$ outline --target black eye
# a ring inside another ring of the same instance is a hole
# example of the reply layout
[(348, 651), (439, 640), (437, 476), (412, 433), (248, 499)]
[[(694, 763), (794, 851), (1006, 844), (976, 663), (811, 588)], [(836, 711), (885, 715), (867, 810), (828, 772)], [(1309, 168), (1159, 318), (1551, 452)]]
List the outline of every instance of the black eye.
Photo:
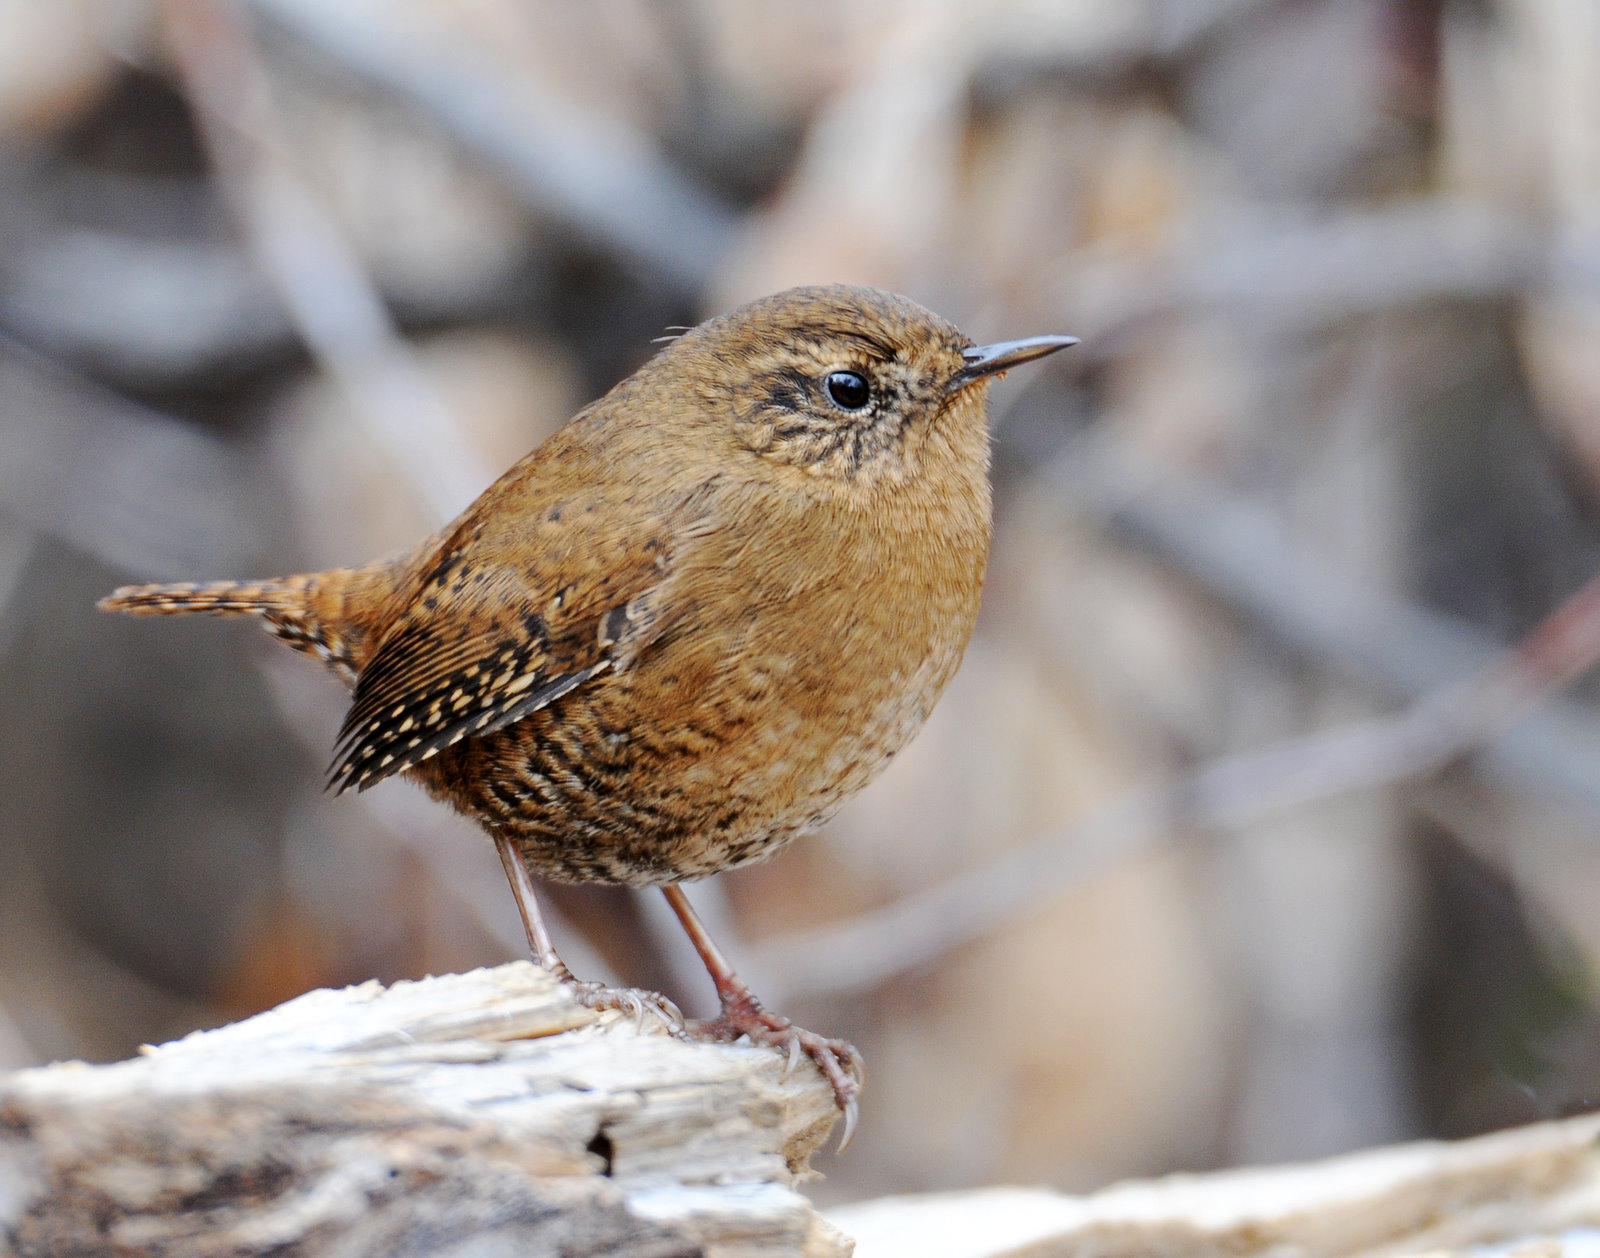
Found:
[(829, 374), (826, 380), (827, 390), (833, 401), (843, 409), (852, 411), (859, 410), (866, 406), (870, 398), (870, 389), (866, 380), (858, 373), (851, 371), (836, 371)]

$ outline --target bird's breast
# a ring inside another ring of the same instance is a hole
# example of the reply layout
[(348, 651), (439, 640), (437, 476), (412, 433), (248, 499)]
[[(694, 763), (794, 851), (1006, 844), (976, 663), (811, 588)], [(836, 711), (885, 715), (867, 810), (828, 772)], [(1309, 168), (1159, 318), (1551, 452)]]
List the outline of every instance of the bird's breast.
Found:
[(473, 780), (468, 799), (453, 799), (493, 825), (516, 832), (532, 865), (552, 877), (643, 884), (684, 880), (757, 859), (826, 820), (848, 796), (869, 782), (915, 734), (958, 665), (975, 621), (988, 542), (987, 498), (954, 520), (949, 511), (899, 512), (891, 524), (860, 510), (765, 513), (740, 502), (685, 550), (661, 590), (651, 638), (629, 660), (491, 739), (453, 753), (439, 781)]
[[(817, 825), (879, 772), (919, 729), (962, 658), (976, 617), (989, 541), (986, 495), (955, 519), (950, 511), (897, 512), (892, 523), (865, 512), (838, 511), (785, 526), (767, 537), (731, 535), (719, 563), (728, 577), (715, 604), (696, 607), (657, 650), (638, 660), (640, 690), (653, 689), (665, 715), (677, 710), (692, 728), (724, 731), (724, 743), (684, 768), (682, 786), (714, 796), (733, 791), (742, 806), (721, 812), (740, 832), (731, 842), (780, 842)], [(701, 579), (694, 586), (716, 590), (720, 583)]]

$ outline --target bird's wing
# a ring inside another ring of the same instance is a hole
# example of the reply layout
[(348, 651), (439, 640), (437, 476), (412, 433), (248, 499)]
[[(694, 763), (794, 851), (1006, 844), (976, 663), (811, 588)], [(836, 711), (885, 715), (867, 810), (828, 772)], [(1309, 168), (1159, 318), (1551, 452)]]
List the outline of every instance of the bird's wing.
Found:
[[(391, 625), (358, 675), (354, 700), (341, 730), (328, 779), (334, 791), (361, 790), (418, 764), (464, 738), (489, 734), (551, 703), (635, 653), (651, 631), (659, 594), (674, 570), (674, 531), (663, 520), (644, 520), (623, 539), (584, 525), (596, 517), (575, 507), (579, 519), (564, 529), (547, 516), (528, 528), (517, 550), (523, 561), (486, 560), (481, 541), (462, 529), (433, 556), (405, 612)], [(678, 529), (676, 541), (691, 540), (695, 531)]]

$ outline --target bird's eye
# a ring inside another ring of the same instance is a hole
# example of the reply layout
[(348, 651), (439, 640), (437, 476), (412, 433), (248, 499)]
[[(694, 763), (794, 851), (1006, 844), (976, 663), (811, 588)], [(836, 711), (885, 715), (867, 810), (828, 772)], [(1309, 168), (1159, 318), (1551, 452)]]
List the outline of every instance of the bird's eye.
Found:
[(826, 384), (829, 395), (834, 402), (843, 409), (851, 411), (859, 410), (866, 406), (870, 398), (870, 388), (864, 377), (854, 371), (836, 371), (829, 374), (826, 380)]

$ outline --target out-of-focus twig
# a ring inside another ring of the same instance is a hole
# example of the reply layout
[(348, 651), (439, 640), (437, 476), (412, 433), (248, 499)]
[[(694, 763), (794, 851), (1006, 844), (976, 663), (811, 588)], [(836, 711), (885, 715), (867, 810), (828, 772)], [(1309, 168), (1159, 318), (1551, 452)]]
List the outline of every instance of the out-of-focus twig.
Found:
[(375, 437), (387, 448), (440, 521), (454, 517), (493, 477), (468, 448), (453, 417), (399, 335), (369, 274), (337, 223), (295, 171), (280, 140), (266, 78), (235, 0), (167, 0), (166, 11), (174, 57), (224, 188), (235, 204), (255, 253), (296, 327), (321, 364), (346, 390)]
[(1266, 7), (1271, 0), (1186, 0), (1182, 3), (1157, 4), (1146, 10), (1151, 29), (1151, 51), (1164, 57), (1177, 57), (1185, 54), (1229, 24), (1247, 19), (1256, 10)]
[(211, 242), (152, 240), (110, 231), (70, 228), (39, 234), (7, 261), (7, 283), (0, 293), (0, 324), (43, 352), (85, 362), (137, 386), (169, 386), (230, 363), (258, 362), (270, 352), (292, 342), (293, 333), (275, 297), (246, 253), (236, 245)]
[(1500, 654), (1478, 672), (1428, 695), (1397, 715), (1352, 723), (1258, 751), (1223, 757), (1164, 785), (1142, 790), (1058, 834), (995, 862), (846, 922), (763, 942), (757, 955), (784, 976), (786, 994), (864, 989), (927, 961), (1046, 901), (1070, 882), (1181, 834), (1233, 828), (1342, 794), (1389, 785), (1436, 771), (1519, 724), (1537, 705), (1600, 661), (1600, 580), (1598, 575), (1554, 612), (1517, 648)]
[[(1040, 480), (1063, 509), (1086, 519), (1167, 565), (1308, 662), (1335, 671), (1357, 685), (1391, 699), (1420, 699), (1476, 670), (1491, 667), (1502, 648), (1473, 627), (1449, 616), (1354, 588), (1295, 546), (1273, 514), (1190, 477), (1153, 467), (1113, 441), (1090, 438), (1075, 444)], [(1555, 792), (1592, 810), (1600, 807), (1600, 719), (1579, 704), (1556, 698), (1476, 755), (1484, 768), (1521, 787)]]
[[(238, 241), (150, 239), (129, 231), (60, 226), (37, 233), (0, 261), (7, 281), (0, 289), (0, 329), (49, 355), (81, 363), (133, 388), (170, 390), (258, 368), (297, 343), (296, 330), (283, 312), (283, 304), (250, 254)], [(500, 298), (486, 288), (468, 286), (407, 298), (406, 314), (429, 323), (478, 318)]]
[(0, 511), (39, 533), (57, 537), (119, 568), (147, 575), (228, 569), (249, 551), (249, 531), (241, 505), (250, 499), (238, 459), (226, 445), (197, 427), (146, 409), (67, 372), (38, 355), (0, 337), (0, 498)]
[(1068, 255), (1056, 266), (1052, 303), (1071, 312), (1090, 356), (1112, 359), (1127, 349), (1127, 337), (1155, 318), (1176, 312), (1219, 311), (1246, 324), (1277, 331), (1313, 329), (1349, 317), (1444, 298), (1480, 299), (1515, 294), (1559, 272), (1568, 282), (1593, 282), (1595, 248), (1573, 240), (1557, 246), (1542, 227), (1500, 209), (1454, 197), (1414, 198), (1380, 209), (1346, 209), (1314, 216), (1266, 206), (1236, 205), (1192, 228), (1196, 237), (1166, 263), (1109, 261), (1095, 256)]
[(439, 120), (465, 149), (497, 170), (528, 206), (631, 257), (641, 258), (678, 282), (697, 288), (734, 236), (735, 216), (688, 180), (665, 159), (652, 138), (620, 122), (577, 109), (537, 83), (518, 81), (514, 92), (487, 67), (475, 64), (461, 51), (407, 37), (387, 7), (362, 0), (247, 0), (253, 10), (316, 48), (359, 77), (415, 103)]

